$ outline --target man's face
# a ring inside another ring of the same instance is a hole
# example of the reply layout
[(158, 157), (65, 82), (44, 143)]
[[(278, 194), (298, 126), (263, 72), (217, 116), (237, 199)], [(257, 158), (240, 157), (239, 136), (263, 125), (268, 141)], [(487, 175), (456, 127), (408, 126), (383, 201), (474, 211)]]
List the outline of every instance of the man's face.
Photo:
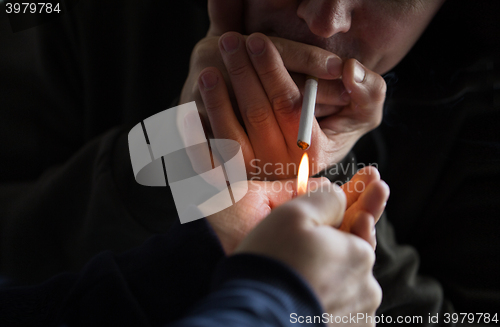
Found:
[(407, 53), (417, 40), (445, 0), (287, 0), (245, 0), (245, 23), (246, 33), (261, 32), (270, 36), (276, 36), (321, 47), (338, 55), (342, 58), (355, 58), (368, 68), (380, 74), (385, 73), (396, 65)]

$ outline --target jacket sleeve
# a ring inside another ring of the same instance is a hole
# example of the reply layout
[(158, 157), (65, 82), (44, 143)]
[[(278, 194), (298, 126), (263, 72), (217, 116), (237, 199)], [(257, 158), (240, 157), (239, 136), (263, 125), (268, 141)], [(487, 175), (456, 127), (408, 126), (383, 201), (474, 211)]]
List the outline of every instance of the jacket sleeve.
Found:
[[(55, 326), (63, 324), (69, 326), (128, 325), (141, 326), (155, 326), (172, 324), (176, 326), (220, 326), (224, 324), (243, 326), (288, 326), (293, 319), (299, 320), (301, 316), (317, 316), (315, 326), (323, 326), (320, 318), (323, 310), (305, 281), (288, 267), (272, 259), (248, 254), (225, 258), (218, 239), (204, 219), (182, 225), (176, 223), (166, 234), (153, 237), (141, 246), (116, 257), (109, 251), (100, 254), (91, 260), (80, 273), (63, 273), (39, 285), (0, 290), (0, 323), (4, 326), (29, 326), (34, 325)], [(210, 293), (211, 279), (213, 285)]]
[(300, 276), (287, 266), (275, 260), (261, 256), (246, 254), (239, 254), (221, 262), (216, 270), (213, 281), (213, 291), (192, 310), (189, 315), (178, 321), (173, 326), (178, 327), (188, 326), (193, 327), (224, 326), (290, 326), (305, 323), (309, 326), (324, 326), (329, 317), (324, 311), (306, 282)]
[(9, 206), (3, 206), (1, 248), (2, 273), (19, 284), (39, 283), (63, 271), (78, 271), (94, 256), (101, 251), (108, 250), (122, 252), (139, 245), (152, 235), (166, 232), (173, 223), (178, 220), (177, 213), (170, 191), (165, 187), (145, 187), (136, 183), (132, 171), (128, 150), (127, 130), (114, 129), (90, 142), (63, 164), (48, 170), (37, 180), (19, 185), (15, 193), (12, 185), (1, 185), (0, 190), (3, 199)]
[(164, 234), (154, 236), (141, 245), (120, 255), (115, 255), (110, 251), (103, 252), (96, 256), (78, 273), (63, 273), (55, 276), (43, 283), (35, 286), (12, 287), (0, 291), (0, 321), (20, 322), (20, 325), (53, 325), (64, 322), (70, 325), (100, 325), (107, 322), (113, 325), (118, 322), (128, 325), (132, 322), (139, 326), (166, 323), (181, 316), (186, 310), (207, 293), (210, 287), (211, 274), (217, 263), (224, 255), (218, 239), (205, 220), (200, 220), (183, 225), (176, 223)]

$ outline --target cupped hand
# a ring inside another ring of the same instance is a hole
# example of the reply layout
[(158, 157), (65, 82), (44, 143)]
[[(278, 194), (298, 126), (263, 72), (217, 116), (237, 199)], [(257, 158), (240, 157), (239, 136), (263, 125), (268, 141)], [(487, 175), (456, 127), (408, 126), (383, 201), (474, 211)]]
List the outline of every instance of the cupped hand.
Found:
[[(297, 197), (297, 183), (296, 179), (272, 181), (249, 181), (247, 194), (239, 201), (229, 208), (207, 217), (208, 221), (218, 236), (226, 253), (231, 254), (244, 238), (266, 217), (277, 207)], [(358, 172), (351, 181), (341, 186), (346, 198), (345, 212), (340, 215), (333, 226), (344, 232), (352, 234), (366, 241), (374, 248), (376, 244), (375, 239), (375, 225), (383, 211), (389, 195), (387, 184), (381, 180), (377, 170), (372, 167), (366, 167)], [(315, 193), (327, 192), (336, 187), (325, 178), (311, 178), (308, 184), (308, 192), (301, 197), (309, 197)]]
[(342, 159), (361, 136), (378, 125), (381, 119), (386, 86), (382, 77), (366, 68), (354, 59), (343, 60), (334, 54), (320, 48), (288, 40), (256, 33), (246, 37), (234, 32), (225, 33), (222, 37), (215, 36), (226, 28), (237, 27), (237, 22), (215, 27), (212, 23), (210, 35), (198, 43), (192, 54), (190, 72), (183, 89), (180, 102), (196, 101), (208, 133), (216, 138), (226, 138), (238, 141), (242, 147), (249, 178), (257, 178), (270, 180), (290, 178), (295, 175), (303, 151), (296, 145), (302, 100), (301, 92), (306, 74), (320, 77), (317, 100), (316, 112), (309, 155), (311, 159), (310, 174), (312, 175)]
[[(239, 122), (221, 71), (214, 67), (205, 68), (200, 74), (198, 85), (214, 138), (236, 139), (241, 145), (249, 178), (258, 178), (270, 180), (294, 177), (303, 152), (297, 145), (297, 138), (302, 100), (301, 92), (288, 72), (280, 54), (273, 42), (263, 34), (253, 34), (246, 39), (238, 33), (230, 32), (223, 35), (219, 40), (219, 47), (236, 100), (237, 108), (243, 124)], [(380, 124), (383, 103), (385, 95), (385, 83), (380, 76), (362, 67), (355, 59), (342, 62), (339, 58), (336, 69), (339, 74), (328, 76), (339, 78), (341, 73), (342, 79), (320, 81), (318, 97), (319, 107), (318, 115), (324, 115), (319, 122), (315, 120), (313, 124), (311, 146), (308, 151), (311, 162), (310, 174), (315, 174), (342, 159), (362, 135)]]
[(340, 225), (347, 202), (346, 195), (333, 183), (334, 187), (289, 201), (275, 210), (246, 237), (237, 248), (235, 253), (249, 253), (267, 256), (283, 262), (294, 269), (307, 280), (325, 309), (330, 315), (342, 317), (360, 313), (373, 316), (381, 301), (381, 290), (372, 273), (375, 257), (374, 252), (367, 242), (356, 236), (339, 230), (333, 227)]
[[(257, 181), (239, 182), (242, 183), (248, 183), (248, 190), (245, 196), (235, 204), (221, 211), (207, 217), (209, 223), (217, 235), (226, 253), (231, 254), (238, 245), (247, 235), (254, 228), (277, 207), (297, 196), (297, 182), (295, 178), (290, 180), (270, 181)], [(308, 185), (309, 190), (315, 190), (322, 187), (327, 188), (330, 183), (325, 177), (310, 179)], [(239, 185), (231, 185), (232, 189), (238, 188)], [(203, 212), (203, 204), (199, 206)], [(207, 203), (211, 203), (210, 199)]]

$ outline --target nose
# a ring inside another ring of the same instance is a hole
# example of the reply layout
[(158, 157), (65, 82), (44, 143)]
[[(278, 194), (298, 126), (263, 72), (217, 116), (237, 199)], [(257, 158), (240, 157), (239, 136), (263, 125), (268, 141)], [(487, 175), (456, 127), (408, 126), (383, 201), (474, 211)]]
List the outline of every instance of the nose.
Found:
[(350, 4), (351, 0), (303, 0), (299, 5), (297, 12), (298, 17), (302, 18), (307, 24), (312, 33), (324, 38), (328, 38), (338, 33), (345, 33), (350, 29), (351, 23), (351, 13), (352, 9)]

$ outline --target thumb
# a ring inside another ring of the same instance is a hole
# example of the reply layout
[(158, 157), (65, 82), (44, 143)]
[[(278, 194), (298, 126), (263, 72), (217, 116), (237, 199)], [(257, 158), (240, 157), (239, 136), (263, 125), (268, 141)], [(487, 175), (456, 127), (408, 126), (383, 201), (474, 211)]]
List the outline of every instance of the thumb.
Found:
[(229, 31), (242, 32), (243, 28), (243, 5), (242, 0), (208, 0), (208, 10), (210, 21), (210, 27), (207, 36), (219, 36)]
[(352, 104), (350, 109), (343, 113), (347, 116), (351, 115), (347, 121), (354, 119), (357, 122), (366, 126), (371, 130), (380, 125), (382, 118), (383, 107), (386, 95), (387, 87), (385, 80), (378, 74), (370, 70), (354, 59), (349, 59), (344, 64), (342, 80), (347, 91), (350, 95)]
[[(275, 181), (266, 185), (265, 190), (270, 202), (271, 210), (275, 207), (281, 206), (275, 210), (282, 213), (283, 217), (289, 217), (294, 216), (302, 218), (304, 224), (310, 224), (314, 226), (321, 225), (329, 225), (335, 227), (341, 226), (346, 206), (346, 197), (343, 191), (338, 185), (330, 183), (326, 178), (314, 178), (309, 180), (308, 189), (307, 193), (292, 200), (293, 201), (287, 201), (293, 198), (294, 191), (291, 192), (290, 189), (296, 188), (296, 182), (286, 181)], [(281, 189), (274, 184), (277, 182), (290, 182), (292, 187), (285, 187)]]
[(346, 196), (342, 189), (336, 183), (329, 183), (327, 188), (321, 187), (314, 190), (309, 190), (306, 195), (297, 198), (296, 202), (306, 214), (307, 219), (306, 219), (305, 223), (312, 226), (327, 225), (338, 228), (342, 222), (346, 208)]

